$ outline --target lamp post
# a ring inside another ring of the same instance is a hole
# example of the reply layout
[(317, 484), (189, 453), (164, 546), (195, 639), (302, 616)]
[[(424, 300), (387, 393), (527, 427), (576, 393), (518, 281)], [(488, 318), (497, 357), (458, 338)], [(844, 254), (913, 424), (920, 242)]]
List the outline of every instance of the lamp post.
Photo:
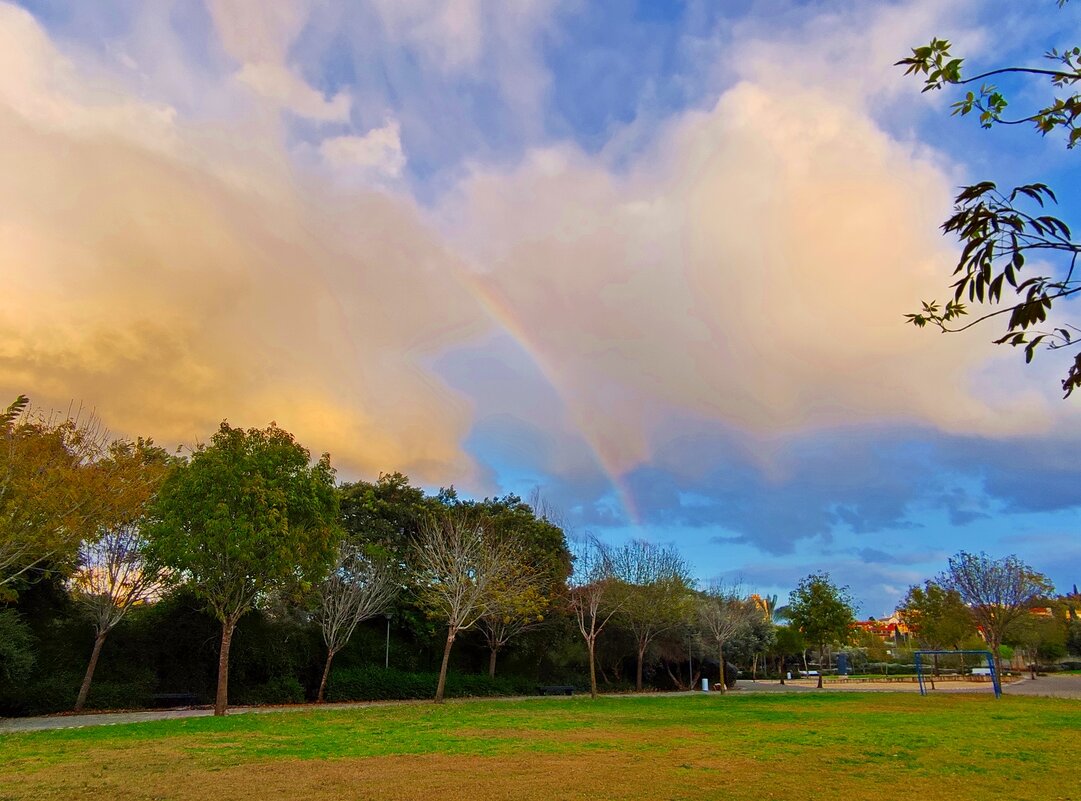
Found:
[(385, 661), (385, 669), (389, 669), (389, 652), (390, 630), (390, 625), (392, 617), (392, 613), (386, 611), (385, 615), (386, 621), (386, 638)]

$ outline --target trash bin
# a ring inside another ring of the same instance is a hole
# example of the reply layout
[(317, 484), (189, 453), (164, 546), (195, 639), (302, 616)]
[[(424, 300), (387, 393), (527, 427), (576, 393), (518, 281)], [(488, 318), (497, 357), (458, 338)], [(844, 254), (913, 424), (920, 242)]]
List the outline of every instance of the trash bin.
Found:
[(709, 680), (706, 678), (701, 678), (701, 688), (703, 692), (709, 692)]

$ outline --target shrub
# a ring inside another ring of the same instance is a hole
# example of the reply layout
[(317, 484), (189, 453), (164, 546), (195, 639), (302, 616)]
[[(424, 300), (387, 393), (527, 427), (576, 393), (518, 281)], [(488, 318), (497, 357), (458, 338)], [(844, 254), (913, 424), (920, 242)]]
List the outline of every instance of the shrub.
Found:
[(251, 705), (274, 705), (300, 703), (305, 700), (305, 692), (303, 687), (294, 676), (278, 676), (263, 684), (254, 686), (247, 689), (236, 697), (236, 703)]
[(31, 630), (14, 610), (0, 610), (0, 689), (19, 683), (28, 677), (34, 664), (35, 658), (32, 646), (33, 638)]
[[(353, 701), (426, 699), (434, 697), (438, 677), (436, 673), (413, 673), (373, 666), (333, 669), (328, 684), (327, 697), (328, 701)], [(452, 673), (447, 676), (446, 696), (451, 697), (479, 697), (533, 694), (536, 690), (536, 682), (516, 677), (499, 677), (492, 679), (485, 675)]]

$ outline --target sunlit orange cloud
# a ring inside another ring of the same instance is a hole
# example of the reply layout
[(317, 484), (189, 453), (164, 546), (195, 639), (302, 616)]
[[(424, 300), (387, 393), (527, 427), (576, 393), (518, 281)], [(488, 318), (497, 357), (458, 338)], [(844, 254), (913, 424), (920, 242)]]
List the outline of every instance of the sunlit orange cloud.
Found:
[[(282, 174), (253, 174), (242, 160), (222, 159), (212, 134), (186, 131), (167, 114), (117, 93), (91, 106), (81, 105), (78, 81), (27, 14), (5, 6), (0, 9), (0, 37), (13, 48), (0, 61), (11, 67), (0, 79), (0, 177), (0, 394), (27, 392), (38, 405), (65, 408), (72, 399), (93, 407), (114, 432), (188, 444), (208, 437), (222, 417), (240, 425), (263, 425), (276, 419), (313, 450), (332, 450), (336, 463), (354, 474), (400, 469), (431, 482), (471, 476), (474, 468), (459, 446), (469, 426), (468, 404), (426, 373), (427, 358), (487, 325), (475, 302), (449, 276), (454, 259), (419, 221), (410, 201), (361, 192), (337, 194)], [(124, 131), (142, 115), (158, 121), (169, 147), (144, 127), (145, 143)], [(244, 142), (262, 159), (278, 145), (268, 136)]]
[[(66, 407), (71, 398), (93, 406), (116, 432), (182, 444), (206, 438), (223, 417), (243, 426), (279, 422), (315, 451), (329, 450), (351, 476), (401, 468), (420, 481), (479, 486), (483, 478), (462, 444), (473, 421), (470, 400), (450, 390), (429, 366), (440, 354), (501, 328), (521, 343), (567, 407), (565, 436), (581, 436), (618, 489), (625, 472), (655, 457), (657, 439), (674, 414), (746, 432), (764, 454), (770, 440), (808, 428), (880, 423), (925, 426), (952, 432), (1004, 435), (1047, 430), (1071, 415), (1032, 381), (1018, 382), (1019, 360), (976, 339), (919, 335), (901, 320), (922, 298), (940, 295), (953, 250), (936, 232), (959, 177), (932, 152), (889, 136), (874, 120), (864, 96), (829, 75), (852, 73), (851, 65), (788, 55), (808, 67), (804, 83), (753, 64), (712, 104), (674, 116), (641, 152), (587, 154), (565, 143), (535, 149), (510, 168), (478, 165), (431, 210), (423, 211), (404, 191), (364, 190), (286, 149), (281, 110), (319, 122), (342, 120), (355, 98), (343, 93), (327, 99), (302, 81), (285, 56), (302, 17), (269, 15), (258, 38), (243, 38), (252, 4), (212, 4), (224, 48), (237, 61), (231, 77), (205, 89), (222, 118), (184, 119), (166, 104), (145, 100), (102, 68), (92, 80), (70, 63), (27, 12), (0, 3), (0, 395), (28, 392), (41, 405)], [(394, 119), (383, 130), (394, 176), (405, 158)], [(884, 53), (895, 47), (880, 34), (888, 19), (867, 35)], [(469, 48), (445, 56), (449, 70), (470, 62)]]

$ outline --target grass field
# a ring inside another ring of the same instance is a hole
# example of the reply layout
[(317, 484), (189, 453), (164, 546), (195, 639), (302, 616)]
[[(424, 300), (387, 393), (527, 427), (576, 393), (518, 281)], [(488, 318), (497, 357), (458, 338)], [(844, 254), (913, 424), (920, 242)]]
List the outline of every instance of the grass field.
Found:
[(1059, 699), (959, 695), (922, 698), (912, 694), (837, 694), (779, 695), (589, 698), (451, 702), (441, 707), (419, 704), (190, 719), (1, 736), (0, 741), (0, 799), (394, 799), (453, 801), (457, 799), (873, 799), (906, 797), (958, 801), (980, 797), (1020, 799), (1081, 799), (1081, 702)]

